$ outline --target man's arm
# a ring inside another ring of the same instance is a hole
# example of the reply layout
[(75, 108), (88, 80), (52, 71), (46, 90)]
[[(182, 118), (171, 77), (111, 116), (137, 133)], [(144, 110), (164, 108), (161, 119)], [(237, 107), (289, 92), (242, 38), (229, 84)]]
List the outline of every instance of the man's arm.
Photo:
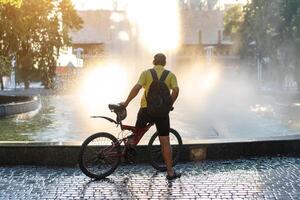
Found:
[(171, 97), (172, 103), (171, 101), (172, 105), (171, 103), (172, 107), (175, 102), (178, 96), (179, 92), (179, 87), (174, 87), (176, 88), (173, 88), (171, 93)]
[(121, 103), (123, 105), (126, 107), (128, 106), (128, 105), (131, 101), (133, 99), (136, 97), (142, 87), (140, 84), (136, 84), (131, 90), (128, 96), (126, 101)]

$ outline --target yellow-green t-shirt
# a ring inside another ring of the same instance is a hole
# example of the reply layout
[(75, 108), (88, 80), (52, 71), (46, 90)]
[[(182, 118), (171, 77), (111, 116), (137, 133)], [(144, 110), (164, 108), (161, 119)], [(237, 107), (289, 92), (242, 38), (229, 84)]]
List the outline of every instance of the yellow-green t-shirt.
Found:
[[(147, 107), (146, 95), (153, 80), (152, 77), (150, 70), (149, 69), (144, 71), (143, 71), (140, 76), (137, 84), (141, 85), (145, 90), (145, 91), (141, 100), (141, 108), (143, 108)], [(171, 72), (170, 72), (166, 78), (165, 81), (166, 84), (169, 89), (173, 89), (177, 87), (178, 87), (176, 76)], [(155, 72), (156, 71), (158, 78), (158, 80), (161, 76), (164, 70), (164, 67), (160, 65), (155, 65), (154, 68)]]

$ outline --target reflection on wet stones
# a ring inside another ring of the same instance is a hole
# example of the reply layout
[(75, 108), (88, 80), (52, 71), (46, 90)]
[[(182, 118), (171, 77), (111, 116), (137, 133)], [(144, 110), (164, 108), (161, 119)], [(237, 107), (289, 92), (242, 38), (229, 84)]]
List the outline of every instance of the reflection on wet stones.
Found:
[[(79, 169), (74, 168), (34, 167), (27, 167), (23, 166), (15, 167), (0, 167), (0, 199), (56, 199), (54, 198), (63, 199), (101, 199), (105, 198), (114, 199), (194, 199), (287, 199), (299, 199), (300, 185), (299, 177), (300, 163), (300, 159), (295, 157), (285, 157), (267, 158), (262, 158), (216, 161), (208, 161), (196, 163), (187, 163), (176, 166), (176, 170), (183, 172), (183, 176), (179, 179), (171, 182), (167, 181), (165, 177), (165, 173), (158, 172), (148, 165), (135, 165), (123, 166), (116, 171), (113, 175), (106, 179), (98, 181), (93, 181), (82, 174)], [(257, 166), (263, 166), (265, 169), (258, 169)], [(4, 185), (9, 185), (9, 188)]]

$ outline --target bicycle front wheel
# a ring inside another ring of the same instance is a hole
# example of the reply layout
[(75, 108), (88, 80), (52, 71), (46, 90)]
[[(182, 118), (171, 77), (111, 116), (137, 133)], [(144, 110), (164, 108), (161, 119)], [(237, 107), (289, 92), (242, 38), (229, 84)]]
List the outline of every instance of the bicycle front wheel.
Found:
[(121, 156), (121, 148), (116, 138), (110, 133), (101, 132), (92, 135), (85, 140), (81, 146), (79, 153), (78, 163), (81, 170), (84, 174), (92, 178), (99, 179), (105, 178), (114, 172), (120, 162)]
[[(154, 168), (161, 171), (165, 171), (167, 169), (162, 155), (160, 143), (157, 131), (151, 138), (149, 141), (148, 146), (148, 152), (150, 163)], [(172, 163), (174, 167), (177, 163), (178, 163), (182, 146), (182, 141), (181, 137), (177, 131), (171, 128), (169, 133), (171, 149), (172, 149)]]

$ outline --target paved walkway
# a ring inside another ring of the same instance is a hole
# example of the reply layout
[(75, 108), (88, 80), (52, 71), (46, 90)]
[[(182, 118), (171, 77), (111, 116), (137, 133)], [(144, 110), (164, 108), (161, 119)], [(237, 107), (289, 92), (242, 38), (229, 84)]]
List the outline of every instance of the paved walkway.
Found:
[(300, 199), (300, 158), (276, 157), (278, 158), (262, 158), (242, 160), (224, 161), (207, 161), (196, 163), (192, 163), (180, 164), (176, 167), (177, 171), (181, 171), (183, 175), (180, 179), (169, 182), (165, 179), (165, 174), (157, 171), (148, 165), (132, 165), (122, 166), (112, 175), (108, 179), (99, 181), (92, 181), (87, 177), (83, 175), (79, 169), (75, 168), (40, 167), (32, 166), (0, 167), (0, 200), (17, 199), (123, 199), (280, 199), (284, 200), (293, 199)]

